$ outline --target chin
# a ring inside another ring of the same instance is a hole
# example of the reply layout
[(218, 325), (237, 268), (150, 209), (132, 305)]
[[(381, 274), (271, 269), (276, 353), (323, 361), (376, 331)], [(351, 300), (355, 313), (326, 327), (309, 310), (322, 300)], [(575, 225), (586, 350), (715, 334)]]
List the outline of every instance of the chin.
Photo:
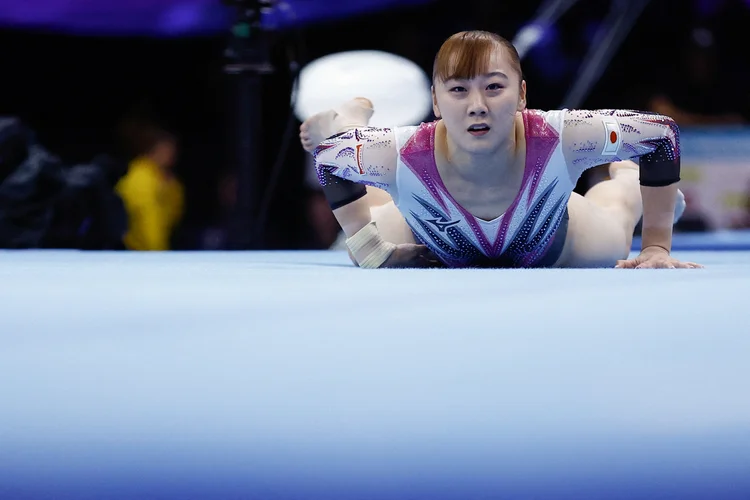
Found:
[(464, 149), (467, 153), (474, 154), (488, 154), (493, 153), (497, 150), (498, 146), (497, 142), (487, 137), (486, 140), (481, 140), (469, 141), (464, 145)]

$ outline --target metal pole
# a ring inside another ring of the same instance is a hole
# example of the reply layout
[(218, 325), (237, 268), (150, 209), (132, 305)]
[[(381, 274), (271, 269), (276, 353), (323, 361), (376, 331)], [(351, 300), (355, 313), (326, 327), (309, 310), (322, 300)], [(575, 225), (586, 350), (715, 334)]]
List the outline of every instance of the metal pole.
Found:
[(230, 105), (231, 124), (234, 133), (231, 137), (232, 158), (237, 176), (237, 202), (229, 222), (228, 247), (233, 250), (253, 250), (262, 248), (262, 238), (255, 230), (263, 188), (261, 163), (262, 153), (261, 121), (262, 111), (262, 76), (273, 72), (261, 22), (262, 9), (269, 7), (272, 2), (260, 0), (238, 0), (225, 2), (237, 6), (238, 14), (232, 29), (230, 43), (225, 53), (228, 61), (223, 70), (233, 78), (234, 98)]
[(538, 9), (536, 17), (519, 31), (512, 42), (516, 49), (522, 59), (536, 46), (543, 35), (546, 27), (553, 24), (580, 0), (548, 0)]
[(561, 107), (571, 109), (579, 108), (594, 86), (632, 28), (638, 18), (650, 0), (632, 0), (630, 1), (615, 1), (613, 6), (589, 49), (577, 78), (564, 100)]

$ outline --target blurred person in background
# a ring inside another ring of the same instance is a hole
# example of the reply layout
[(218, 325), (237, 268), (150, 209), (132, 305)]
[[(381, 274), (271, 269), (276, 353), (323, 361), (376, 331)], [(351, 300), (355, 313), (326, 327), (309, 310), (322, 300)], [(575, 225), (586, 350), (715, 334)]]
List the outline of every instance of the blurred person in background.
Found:
[(149, 125), (142, 127), (133, 127), (128, 139), (134, 147), (134, 158), (130, 161), (127, 174), (117, 183), (116, 190), (124, 202), (128, 218), (128, 230), (124, 238), (126, 249), (142, 251), (152, 251), (169, 250), (171, 246), (170, 241), (184, 213), (184, 189), (181, 183), (174, 175), (173, 168), (176, 162), (178, 146), (176, 138), (168, 132), (154, 125)]

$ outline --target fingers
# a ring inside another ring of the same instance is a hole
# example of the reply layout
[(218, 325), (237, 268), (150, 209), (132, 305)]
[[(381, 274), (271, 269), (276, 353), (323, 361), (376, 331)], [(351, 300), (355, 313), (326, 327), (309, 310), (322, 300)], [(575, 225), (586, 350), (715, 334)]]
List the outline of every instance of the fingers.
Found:
[(632, 269), (636, 268), (638, 264), (638, 263), (637, 259), (631, 259), (629, 260), (618, 260), (616, 263), (615, 268)]
[(660, 269), (698, 269), (705, 267), (697, 263), (687, 262), (682, 262), (675, 259), (672, 259), (668, 261), (652, 261), (646, 262), (639, 268)]
[(417, 244), (400, 244), (396, 249), (382, 267), (391, 268), (427, 268), (442, 267), (442, 264), (430, 250), (426, 246)]
[(430, 252), (426, 246), (417, 244), (410, 244), (405, 248), (410, 256), (407, 261), (407, 267), (428, 267), (430, 260), (429, 256)]
[(420, 253), (420, 257), (425, 267), (433, 268), (438, 267), (443, 267), (442, 263), (432, 251), (426, 246), (423, 246), (419, 249)]
[(685, 262), (687, 263), (683, 263), (687, 268), (696, 269), (702, 269), (706, 267), (703, 265), (691, 262)]
[(651, 259), (640, 262), (638, 259), (633, 259), (629, 260), (618, 260), (614, 268), (629, 269), (701, 269), (705, 266), (692, 262), (682, 262), (675, 259), (666, 260), (656, 259)]
[(440, 263), (427, 257), (423, 255), (419, 255), (417, 258), (413, 259), (404, 266), (410, 268), (416, 268), (423, 269), (439, 267)]
[(674, 262), (671, 268), (686, 269), (692, 268), (686, 263), (680, 262), (679, 262)]
[(674, 265), (670, 263), (656, 262), (657, 263), (649, 262), (644, 262), (635, 267), (635, 269), (675, 269)]

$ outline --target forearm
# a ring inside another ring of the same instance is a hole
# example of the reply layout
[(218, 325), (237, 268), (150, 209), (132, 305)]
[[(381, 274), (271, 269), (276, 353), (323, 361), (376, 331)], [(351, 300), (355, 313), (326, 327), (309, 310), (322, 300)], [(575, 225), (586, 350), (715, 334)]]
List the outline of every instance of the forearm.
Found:
[(395, 245), (384, 241), (372, 219), (370, 208), (372, 204), (372, 195), (368, 193), (365, 185), (347, 179), (339, 178), (332, 174), (332, 168), (318, 165), (318, 172), (322, 188), (335, 217), (347, 237), (346, 242), (353, 260), (361, 267), (368, 268), (377, 268), (384, 264), (395, 250)]
[(671, 251), (675, 202), (677, 187), (677, 182), (670, 185), (658, 187), (641, 186), (643, 208), (642, 237), (642, 249), (649, 247), (663, 247), (667, 252)]
[(669, 252), (671, 251), (677, 185), (680, 179), (680, 162), (679, 129), (673, 119), (663, 116), (652, 119), (663, 124), (664, 136), (652, 138), (644, 142), (649, 143), (654, 147), (653, 151), (640, 157), (640, 178), (643, 209), (642, 234), (642, 250), (651, 247), (660, 247)]
[(333, 210), (333, 214), (347, 237), (351, 237), (372, 221), (371, 216), (369, 200), (365, 196)]
[(376, 225), (372, 220), (368, 195), (353, 202), (334, 210), (334, 215), (344, 231), (347, 237), (346, 243), (351, 256), (358, 266), (365, 268), (377, 268), (382, 266), (389, 258), (396, 248), (395, 244), (385, 241), (380, 234)]
[[(360, 229), (369, 222), (369, 208), (377, 203), (369, 200), (375, 198), (388, 199), (378, 204), (390, 201), (390, 190), (395, 183), (396, 178), (395, 174), (398, 152), (395, 145), (394, 134), (390, 129), (358, 129), (354, 132), (337, 134), (328, 138), (313, 151), (318, 180), (330, 206), (346, 233), (350, 235), (349, 227), (358, 226), (354, 230)], [(378, 195), (370, 194), (366, 186), (379, 189), (373, 189)]]
[(363, 128), (330, 136), (315, 148), (313, 153), (319, 182), (333, 213), (347, 237), (347, 245), (357, 263), (362, 267), (380, 267), (389, 257), (396, 246), (384, 241), (372, 220), (370, 209), (374, 203), (372, 199), (374, 195), (368, 193), (367, 186), (377, 187), (390, 195), (389, 188), (395, 185), (395, 175), (398, 153), (395, 143), (394, 132), (390, 129)]
[(670, 256), (678, 186), (681, 168), (680, 131), (674, 119), (664, 115), (628, 110), (576, 110), (566, 112), (562, 141), (571, 179), (576, 182), (582, 171), (597, 165), (623, 160), (637, 160), (639, 164), (639, 178), (643, 209), (641, 238), (642, 242), (641, 256), (631, 261), (622, 261), (616, 267), (651, 268), (700, 267), (693, 263), (681, 263)]

